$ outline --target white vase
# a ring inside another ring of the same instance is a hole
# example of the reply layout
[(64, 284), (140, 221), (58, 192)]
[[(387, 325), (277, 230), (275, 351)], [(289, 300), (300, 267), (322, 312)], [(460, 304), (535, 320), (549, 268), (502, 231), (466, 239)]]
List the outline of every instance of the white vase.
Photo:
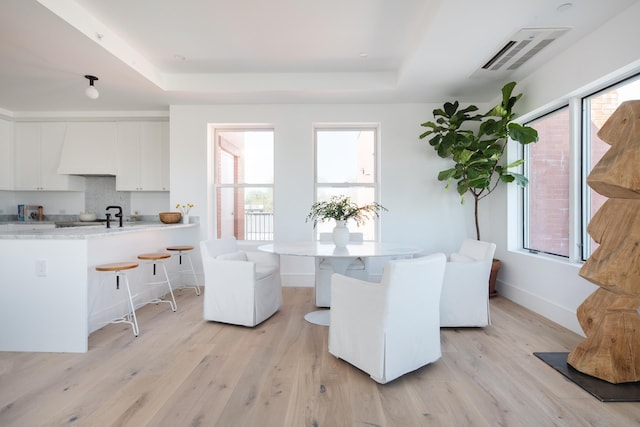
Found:
[(182, 217), (182, 223), (185, 224), (189, 224), (189, 216), (188, 214), (184, 214)]
[(337, 248), (345, 248), (349, 241), (349, 231), (346, 225), (346, 221), (342, 220), (337, 220), (336, 225), (332, 232), (332, 236), (333, 242)]

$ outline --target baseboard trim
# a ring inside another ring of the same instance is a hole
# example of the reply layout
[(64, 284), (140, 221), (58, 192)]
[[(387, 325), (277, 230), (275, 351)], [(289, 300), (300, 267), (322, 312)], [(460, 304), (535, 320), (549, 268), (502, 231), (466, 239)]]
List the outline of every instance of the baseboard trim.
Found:
[(498, 280), (497, 290), (498, 294), (548, 319), (584, 337), (585, 336), (579, 324), (575, 311), (558, 305), (555, 303), (537, 295), (517, 287), (510, 285)]

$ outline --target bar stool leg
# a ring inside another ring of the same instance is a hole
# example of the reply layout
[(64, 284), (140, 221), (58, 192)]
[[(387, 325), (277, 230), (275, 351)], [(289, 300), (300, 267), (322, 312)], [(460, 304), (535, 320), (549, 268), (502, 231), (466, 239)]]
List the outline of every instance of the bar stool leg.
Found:
[(167, 270), (164, 262), (159, 263), (161, 264), (164, 273), (171, 297), (171, 301), (169, 301), (159, 300), (162, 302), (168, 302), (173, 305), (172, 306), (172, 310), (175, 312), (177, 309), (177, 305), (173, 291), (169, 278)]
[(107, 323), (127, 323), (132, 326), (133, 332), (136, 337), (139, 335), (139, 328), (135, 311), (134, 295), (132, 295), (127, 273), (126, 270), (135, 269), (140, 265), (136, 262), (118, 262), (120, 263), (105, 264), (96, 266), (96, 270), (102, 272), (113, 272), (116, 279), (116, 290), (120, 290), (120, 278), (122, 277), (127, 291), (128, 299), (128, 306), (127, 313), (121, 317), (112, 320)]
[[(127, 314), (127, 321), (123, 321), (123, 323), (130, 323), (133, 329), (133, 332), (136, 337), (139, 335), (139, 329), (136, 315), (135, 310), (135, 306), (133, 301), (133, 297), (131, 292), (127, 275), (120, 272), (118, 272), (118, 275), (123, 275), (124, 277), (126, 287), (129, 299), (130, 307), (131, 312)], [(133, 319), (133, 321), (130, 320)]]
[[(192, 246), (173, 246), (165, 248), (166, 250), (175, 254), (171, 256), (177, 256), (179, 265), (177, 272), (182, 278), (182, 273), (189, 273), (194, 277), (195, 286), (180, 286), (179, 289), (188, 288), (194, 288), (196, 292), (196, 295), (200, 296), (200, 287), (196, 273), (189, 253), (187, 253), (195, 248)], [(189, 268), (183, 268), (183, 256), (186, 257), (189, 264)]]
[(196, 273), (195, 272), (190, 255), (186, 254), (188, 262), (190, 267), (190, 271), (193, 276), (195, 284), (196, 284), (194, 288), (196, 292), (196, 295), (200, 296), (200, 288)]
[(171, 300), (165, 300), (161, 298), (154, 298), (146, 303), (169, 303), (171, 308), (174, 313), (177, 309), (177, 305), (167, 270), (165, 265), (164, 260), (170, 258), (171, 255), (167, 253), (151, 253), (147, 254), (141, 254), (137, 258), (153, 266), (153, 275), (156, 276), (156, 268), (159, 263), (162, 267), (164, 275), (164, 280), (153, 281), (144, 283), (146, 285), (158, 285), (166, 283), (168, 287), (171, 296)]

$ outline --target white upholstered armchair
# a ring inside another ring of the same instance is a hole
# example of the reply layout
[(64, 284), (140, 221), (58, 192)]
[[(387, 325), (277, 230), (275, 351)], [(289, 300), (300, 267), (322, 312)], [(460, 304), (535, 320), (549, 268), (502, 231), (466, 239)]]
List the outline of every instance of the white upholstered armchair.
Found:
[(242, 250), (234, 237), (214, 240), (201, 241), (201, 251), (205, 280), (204, 305), (204, 319), (226, 323), (248, 326), (254, 326), (271, 317), (281, 307), (282, 297), (278, 255), (257, 251)]
[(469, 239), (464, 239), (458, 252), (450, 255), (446, 267), (440, 306), (440, 322), (442, 327), (482, 327), (490, 324), (488, 285), (491, 268), (496, 245), (492, 243)]
[(332, 304), (330, 312), (329, 343), (329, 352), (335, 356), (346, 361), (369, 374), (376, 382), (386, 383), (441, 358), (439, 308), (440, 296), (446, 261), (445, 254), (433, 254), (425, 257), (390, 261), (385, 265), (381, 283), (373, 283), (337, 274), (332, 275)]

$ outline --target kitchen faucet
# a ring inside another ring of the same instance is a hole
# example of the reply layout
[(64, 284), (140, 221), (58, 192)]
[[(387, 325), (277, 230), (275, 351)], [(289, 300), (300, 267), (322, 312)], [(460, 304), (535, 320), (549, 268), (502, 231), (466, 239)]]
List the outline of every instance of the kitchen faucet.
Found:
[[(119, 218), (119, 227), (123, 228), (123, 216), (122, 207), (120, 206), (107, 206), (106, 209), (107, 211), (111, 209), (117, 209), (118, 213), (114, 214), (115, 217)], [(107, 217), (106, 226), (108, 228), (110, 228), (110, 213), (107, 213), (106, 216)]]

